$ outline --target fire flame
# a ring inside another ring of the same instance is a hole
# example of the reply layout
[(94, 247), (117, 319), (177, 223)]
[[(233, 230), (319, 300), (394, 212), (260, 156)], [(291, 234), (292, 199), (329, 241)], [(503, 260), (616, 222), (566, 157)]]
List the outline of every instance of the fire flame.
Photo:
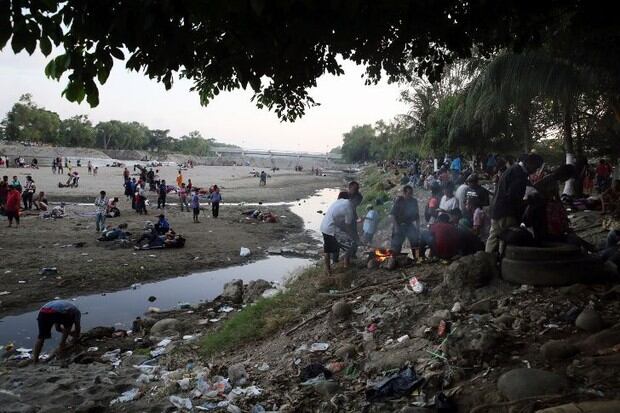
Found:
[(375, 249), (374, 254), (375, 260), (379, 262), (383, 262), (384, 261), (392, 256), (392, 254), (389, 250), (385, 249)]

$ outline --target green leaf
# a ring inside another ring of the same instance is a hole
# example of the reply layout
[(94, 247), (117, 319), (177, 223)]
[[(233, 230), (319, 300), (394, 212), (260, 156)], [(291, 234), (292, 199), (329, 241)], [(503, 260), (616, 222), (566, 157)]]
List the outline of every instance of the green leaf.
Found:
[(116, 58), (120, 60), (124, 60), (124, 55), (121, 49), (119, 48), (111, 48), (110, 51), (111, 55)]
[(86, 94), (87, 98), (86, 97), (87, 101), (91, 107), (95, 107), (98, 106), (99, 102), (99, 92), (97, 87), (94, 81), (90, 80), (86, 82), (85, 89)]
[(46, 77), (51, 78), (56, 78), (56, 68), (55, 64), (56, 60), (54, 59), (53, 59), (49, 61), (45, 68), (45, 73)]
[(84, 99), (85, 95), (85, 91), (84, 86), (80, 83), (76, 81), (70, 81), (66, 88), (62, 93), (68, 100), (72, 102), (76, 102), (80, 103)]
[(99, 83), (103, 85), (107, 80), (111, 71), (111, 67), (105, 65), (100, 63), (98, 66), (97, 71), (97, 76)]
[(10, 17), (10, 2), (6, 1), (2, 1), (0, 4), (0, 51), (4, 47), (11, 36), (12, 32), (12, 29)]
[(42, 53), (46, 56), (47, 56), (51, 53), (52, 47), (52, 46), (51, 42), (47, 36), (43, 36), (40, 40), (40, 48)]

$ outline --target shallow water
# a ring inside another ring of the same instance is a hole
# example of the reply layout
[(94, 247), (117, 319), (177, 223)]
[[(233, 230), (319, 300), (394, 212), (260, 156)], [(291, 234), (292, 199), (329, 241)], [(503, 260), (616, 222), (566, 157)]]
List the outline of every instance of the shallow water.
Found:
[[(151, 305), (163, 310), (177, 307), (179, 303), (197, 303), (214, 298), (220, 294), (225, 283), (233, 279), (241, 279), (245, 282), (258, 279), (281, 282), (292, 273), (310, 264), (313, 260), (302, 258), (291, 258), (280, 256), (271, 256), (265, 259), (243, 265), (196, 273), (141, 285), (135, 289), (128, 289), (105, 294), (97, 294), (75, 297), (61, 297), (73, 301), (82, 312), (82, 328), (84, 332), (95, 326), (114, 326), (118, 328), (129, 329), (135, 316), (141, 316)], [(320, 237), (319, 228), (323, 215), (317, 211), (325, 211), (330, 203), (337, 199), (338, 189), (323, 189), (312, 196), (290, 204), (292, 212), (302, 217), (305, 226), (318, 241)], [(38, 310), (14, 316), (8, 316), (0, 319), (0, 344), (13, 342), (17, 345), (31, 348), (37, 333), (36, 319)], [(156, 296), (156, 301), (152, 303), (147, 300), (151, 296)], [(58, 339), (58, 333), (52, 333), (53, 340)], [(46, 342), (46, 350), (52, 347)]]

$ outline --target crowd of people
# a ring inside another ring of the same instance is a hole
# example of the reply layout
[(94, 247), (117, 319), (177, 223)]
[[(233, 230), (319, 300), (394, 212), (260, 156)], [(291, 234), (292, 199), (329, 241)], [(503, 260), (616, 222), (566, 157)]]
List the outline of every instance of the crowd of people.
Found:
[[(578, 176), (581, 172), (575, 165), (567, 164), (554, 169), (546, 168), (543, 158), (534, 152), (516, 158), (509, 156), (502, 157), (492, 154), (475, 163), (466, 163), (459, 154), (452, 158), (447, 156), (441, 163), (430, 160), (396, 160), (379, 162), (377, 166), (399, 178), (403, 189), (393, 202), (389, 214), (390, 237), (389, 242), (390, 257), (401, 254), (405, 241), (409, 242), (413, 258), (419, 261), (428, 258), (448, 259), (481, 251), (498, 254), (500, 258), (506, 243), (519, 241), (534, 246), (549, 242), (564, 242), (574, 244), (590, 252), (596, 251), (595, 247), (576, 236), (570, 227), (566, 207), (570, 208), (575, 200), (563, 198), (559, 190), (561, 184)], [(379, 226), (380, 216), (373, 205), (368, 205), (365, 218), (357, 219), (356, 211), (361, 199), (358, 183), (352, 182), (347, 191), (342, 192), (326, 212), (321, 225), (323, 235), (326, 273), (331, 274), (333, 265), (343, 253), (343, 266), (347, 267), (360, 243), (372, 246)], [(620, 180), (612, 180), (613, 169), (606, 160), (601, 160), (594, 175), (603, 205), (617, 205), (620, 212)], [(414, 195), (415, 188), (429, 190), (430, 195), (422, 212)], [(357, 222), (362, 222), (362, 236), (358, 236)], [(611, 234), (607, 244), (615, 247), (614, 239)]]

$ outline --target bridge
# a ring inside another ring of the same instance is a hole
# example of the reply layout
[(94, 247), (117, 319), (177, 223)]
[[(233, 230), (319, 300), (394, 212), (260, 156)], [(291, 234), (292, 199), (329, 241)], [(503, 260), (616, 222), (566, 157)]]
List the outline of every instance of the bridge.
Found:
[(330, 161), (338, 161), (342, 159), (341, 154), (326, 153), (286, 151), (277, 151), (253, 149), (249, 149), (226, 147), (214, 147), (210, 149), (217, 154), (227, 154), (239, 156), (253, 156), (276, 157), (286, 157), (288, 158), (293, 157), (325, 160)]

